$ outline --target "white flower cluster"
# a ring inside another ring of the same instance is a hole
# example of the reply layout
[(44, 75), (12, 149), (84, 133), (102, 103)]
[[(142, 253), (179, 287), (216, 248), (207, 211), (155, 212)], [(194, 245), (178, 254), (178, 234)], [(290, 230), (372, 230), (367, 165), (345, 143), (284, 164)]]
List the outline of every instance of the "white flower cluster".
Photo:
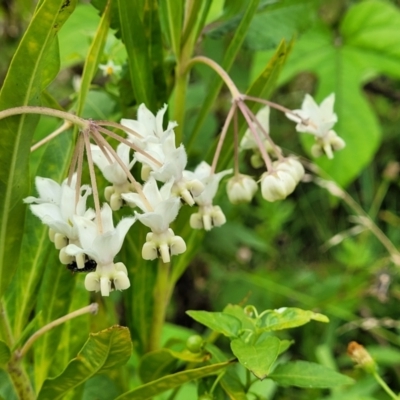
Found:
[[(113, 153), (102, 141), (90, 145), (91, 159), (111, 185), (105, 188), (106, 203), (95, 211), (86, 207), (87, 197), (93, 193), (88, 184), (78, 187), (76, 174), (60, 185), (50, 179), (37, 177), (35, 184), (40, 197), (28, 197), (24, 201), (30, 204), (31, 211), (49, 227), (50, 237), (59, 251), (59, 260), (74, 272), (88, 272), (85, 279), (85, 288), (90, 291), (101, 291), (102, 296), (108, 296), (111, 290), (126, 290), (130, 285), (125, 264), (113, 262), (121, 248), (126, 235), (131, 226), (137, 221), (151, 229), (142, 248), (142, 257), (147, 260), (159, 258), (165, 263), (170, 262), (171, 256), (186, 252), (186, 244), (183, 238), (176, 235), (170, 226), (177, 216), (182, 205), (198, 205), (198, 210), (190, 216), (191, 228), (209, 230), (224, 224), (226, 219), (222, 209), (213, 203), (221, 180), (233, 171), (229, 169), (215, 173), (213, 168), (203, 161), (192, 171), (186, 170), (187, 155), (183, 145), (176, 146), (174, 129), (177, 123), (169, 122), (167, 128), (163, 129), (163, 121), (166, 110), (166, 105), (154, 116), (143, 103), (138, 109), (137, 120), (122, 119), (121, 124), (128, 135)], [(273, 201), (284, 199), (292, 193), (304, 174), (304, 167), (295, 157), (283, 157), (280, 148), (274, 144), (269, 136), (269, 107), (260, 110), (253, 125), (249, 128), (241, 142), (241, 148), (254, 150), (252, 161), (256, 167), (265, 160), (268, 171), (261, 176), (261, 193), (266, 200)], [(306, 96), (301, 110), (296, 110), (287, 116), (297, 122), (297, 130), (313, 133), (316, 137), (318, 149), (331, 156), (332, 151), (343, 147), (344, 143), (331, 129), (337, 118), (333, 111), (333, 94), (318, 107), (310, 96)], [(227, 192), (231, 203), (250, 202), (258, 186), (253, 178), (235, 171), (235, 176), (228, 181)], [(124, 204), (136, 209), (133, 216), (123, 218), (114, 229), (112, 211), (120, 209)], [(143, 185), (135, 181), (130, 171), (135, 163), (140, 163)], [(278, 159), (272, 162), (268, 154), (274, 155)], [(131, 155), (131, 147), (136, 150)]]

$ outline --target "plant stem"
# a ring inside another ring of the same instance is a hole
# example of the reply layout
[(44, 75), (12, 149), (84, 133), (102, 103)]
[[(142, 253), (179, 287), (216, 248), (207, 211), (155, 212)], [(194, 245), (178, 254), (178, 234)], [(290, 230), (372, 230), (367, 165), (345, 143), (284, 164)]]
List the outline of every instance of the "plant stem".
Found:
[(243, 95), (239, 91), (235, 84), (230, 77), (226, 71), (217, 63), (213, 60), (207, 57), (203, 56), (199, 56), (192, 58), (185, 68), (188, 70), (196, 63), (202, 63), (207, 65), (211, 68), (220, 76), (227, 86), (231, 94), (234, 101), (238, 101), (238, 100), (243, 98)]
[(30, 150), (32, 152), (39, 148), (43, 145), (51, 140), (63, 132), (69, 129), (72, 125), (70, 121), (64, 121), (63, 125), (62, 125), (56, 130), (38, 142), (33, 145)]
[(158, 262), (157, 278), (155, 283), (153, 295), (154, 301), (152, 324), (149, 343), (149, 352), (158, 349), (160, 345), (162, 330), (165, 320), (167, 306), (168, 306), (172, 290), (170, 283), (170, 263), (163, 263), (161, 259)]
[(395, 400), (399, 400), (400, 398), (400, 397), (395, 394), (386, 383), (380, 376), (376, 371), (372, 373), (372, 374), (376, 380), (385, 391), (391, 398)]
[(44, 326), (33, 334), (26, 342), (20, 351), (16, 352), (17, 359), (21, 359), (27, 352), (35, 341), (41, 336), (53, 328), (79, 316), (89, 313), (95, 314), (98, 310), (98, 303), (93, 303), (88, 306), (84, 307), (55, 320)]
[(25, 370), (22, 365), (18, 355), (15, 353), (10, 360), (7, 365), (7, 371), (10, 376), (19, 400), (35, 400), (36, 398), (29, 378)]
[(70, 113), (59, 110), (49, 108), (45, 107), (25, 106), (21, 106), (0, 111), (0, 120), (10, 116), (24, 114), (37, 114), (51, 116), (63, 119), (77, 125), (83, 129), (87, 129), (89, 127), (89, 123), (82, 118)]

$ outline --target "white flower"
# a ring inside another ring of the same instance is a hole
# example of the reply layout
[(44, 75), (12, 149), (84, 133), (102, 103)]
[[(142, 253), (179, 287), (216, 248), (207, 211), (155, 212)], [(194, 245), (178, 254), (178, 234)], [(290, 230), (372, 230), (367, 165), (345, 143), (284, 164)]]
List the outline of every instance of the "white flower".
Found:
[(89, 219), (94, 219), (94, 211), (91, 209), (86, 210), (86, 203), (88, 196), (92, 193), (91, 188), (87, 185), (83, 185), (79, 191), (78, 202), (75, 206), (76, 196), (76, 176), (75, 174), (69, 186), (66, 178), (61, 185), (54, 181), (48, 178), (36, 177), (35, 184), (40, 197), (36, 198), (31, 196), (24, 199), (25, 203), (31, 204), (30, 208), (33, 214), (39, 218), (44, 224), (50, 227), (50, 238), (56, 243), (56, 248), (60, 249), (66, 245), (67, 241), (79, 244), (77, 228), (73, 221), (74, 215), (83, 216)]
[(185, 175), (189, 178), (200, 180), (204, 185), (204, 190), (198, 196), (194, 196), (194, 200), (199, 207), (199, 211), (191, 215), (190, 224), (193, 229), (204, 229), (209, 230), (214, 226), (220, 226), (226, 222), (226, 219), (220, 207), (218, 206), (213, 206), (213, 200), (217, 192), (220, 181), (226, 175), (232, 173), (232, 169), (222, 171), (218, 173), (210, 175), (211, 170), (211, 166), (203, 161), (196, 167), (195, 172), (185, 171)]
[(319, 106), (316, 103), (310, 95), (306, 94), (301, 110), (293, 110), (294, 115), (291, 113), (286, 113), (286, 116), (297, 123), (296, 128), (297, 132), (306, 132), (314, 135), (317, 143), (313, 146), (312, 150), (313, 156), (318, 156), (325, 152), (329, 159), (333, 158), (333, 150), (339, 150), (345, 147), (345, 142), (331, 129), (337, 121), (337, 116), (333, 110), (335, 96), (333, 93), (326, 98), (325, 98)]
[[(134, 186), (128, 181), (126, 172), (125, 171), (109, 151), (106, 148), (107, 156), (104, 153), (100, 147), (92, 144), (91, 149), (93, 161), (101, 171), (106, 180), (114, 185), (106, 187), (105, 192), (106, 200), (110, 202), (111, 210), (118, 210), (122, 205), (121, 193), (128, 193), (134, 190)], [(119, 143), (116, 153), (129, 171), (131, 169), (135, 161), (134, 159), (130, 160), (129, 154), (130, 150), (129, 146), (123, 143)]]
[(116, 73), (121, 71), (121, 66), (115, 64), (112, 60), (107, 60), (109, 61), (105, 64), (101, 64), (99, 65), (99, 69), (103, 71), (103, 75), (106, 76), (110, 76)]
[(143, 187), (143, 193), (153, 210), (149, 212), (148, 207), (143, 198), (136, 193), (122, 194), (124, 200), (137, 206), (143, 211), (143, 214), (135, 213), (137, 219), (153, 231), (147, 235), (145, 243), (142, 250), (142, 255), (144, 259), (153, 259), (160, 255), (165, 263), (170, 261), (170, 255), (180, 254), (186, 251), (186, 245), (182, 238), (175, 236), (173, 232), (169, 227), (170, 223), (176, 218), (181, 204), (178, 197), (172, 195), (171, 190), (174, 183), (173, 179), (166, 183), (159, 190), (156, 181), (154, 177), (150, 177)]
[(240, 174), (237, 176), (235, 176), (230, 179), (227, 184), (227, 192), (229, 200), (233, 204), (237, 204), (245, 202), (250, 202), (256, 192), (258, 187), (256, 181), (249, 176)]
[(121, 263), (114, 264), (113, 260), (120, 250), (122, 246), (124, 239), (129, 229), (135, 221), (134, 217), (125, 218), (120, 221), (116, 228), (114, 228), (112, 217), (112, 210), (108, 204), (104, 204), (101, 213), (101, 221), (102, 233), (99, 229), (99, 221), (96, 220), (92, 221), (84, 217), (74, 216), (74, 223), (77, 227), (81, 248), (73, 244), (68, 245), (64, 251), (71, 256), (77, 257), (81, 254), (85, 254), (97, 263), (96, 272), (89, 273), (85, 281), (86, 290), (100, 290), (103, 296), (108, 296), (110, 291), (114, 289), (123, 290), (130, 286), (129, 279), (126, 274), (126, 268), (121, 266)]

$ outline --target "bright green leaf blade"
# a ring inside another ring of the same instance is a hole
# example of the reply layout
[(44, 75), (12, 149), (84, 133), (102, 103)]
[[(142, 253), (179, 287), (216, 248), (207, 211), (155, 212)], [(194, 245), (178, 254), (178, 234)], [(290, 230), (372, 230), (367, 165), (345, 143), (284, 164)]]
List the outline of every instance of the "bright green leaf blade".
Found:
[(260, 379), (264, 379), (268, 375), (271, 368), (279, 355), (280, 345), (280, 340), (276, 337), (270, 336), (253, 343), (249, 342), (247, 343), (241, 339), (232, 339), (231, 346), (232, 351), (242, 365), (253, 373), (257, 377)]
[(241, 324), (239, 320), (235, 317), (231, 315), (219, 312), (193, 311), (187, 311), (186, 313), (192, 318), (198, 322), (206, 326), (212, 330), (220, 333), (228, 337), (237, 337), (240, 329), (241, 329)]
[(178, 387), (193, 380), (198, 379), (214, 374), (230, 365), (230, 361), (221, 363), (184, 371), (164, 377), (155, 381), (150, 382), (124, 394), (118, 397), (116, 400), (145, 400), (171, 389)]
[(76, 358), (72, 360), (62, 374), (55, 378), (46, 380), (38, 396), (38, 400), (54, 400), (61, 399), (67, 391), (78, 386), (97, 373), (114, 369), (125, 364), (130, 358), (132, 351), (132, 345), (128, 328), (118, 326), (114, 326), (110, 328), (91, 335), (86, 343)]
[(373, 0), (369, 0), (358, 4), (350, 8), (342, 22), (340, 29), (346, 44), (363, 49), (370, 49), (384, 55), (400, 58), (400, 31), (398, 28), (400, 25), (400, 11), (397, 7), (389, 3)]
[[(22, 198), (27, 195), (29, 182), (27, 178), (30, 147), (32, 137), (38, 118), (21, 115), (9, 118), (0, 121), (0, 205), (0, 299), (14, 274), (15, 268), (9, 267), (17, 265), (25, 216)], [(56, 34), (75, 7), (76, 1), (54, 0), (45, 0), (33, 17), (29, 26), (17, 49), (0, 93), (0, 110), (30, 104), (37, 104), (44, 82), (48, 82), (49, 76), (46, 63), (49, 50), (53, 49), (52, 42)]]
[(148, 51), (149, 47), (145, 34), (146, 28), (143, 23), (137, 10), (140, 9), (137, 4), (138, 0), (117, 0), (122, 38), (127, 50), (128, 58), (128, 63), (129, 73), (137, 105), (138, 104), (145, 103), (147, 107), (154, 112), (158, 110), (155, 109), (155, 95), (151, 64)]
[[(241, 47), (247, 33), (250, 24), (257, 9), (260, 0), (251, 0), (247, 6), (246, 11), (241, 20), (240, 24), (235, 32), (235, 33), (226, 52), (221, 66), (222, 66), (228, 73), (237, 54)], [(194, 127), (191, 133), (187, 147), (190, 149), (190, 147), (195, 140), (204, 122), (214, 103), (223, 84), (223, 81), (217, 76), (212, 79), (209, 85), (207, 95), (204, 100)]]
[(297, 308), (282, 308), (278, 310), (272, 310), (268, 312), (262, 317), (260, 322), (259, 327), (262, 331), (273, 331), (292, 328), (300, 326), (305, 324), (312, 320), (315, 320), (321, 322), (329, 322), (329, 319), (325, 316), (321, 314), (310, 311), (304, 310)]
[(85, 62), (83, 70), (77, 103), (76, 115), (81, 116), (83, 111), (87, 94), (89, 91), (91, 82), (97, 70), (107, 37), (110, 20), (111, 0), (108, 0), (101, 19), (94, 37), (89, 49)]
[(296, 361), (278, 365), (276, 369), (268, 376), (280, 385), (287, 386), (294, 386), (306, 388), (336, 388), (337, 386), (354, 384), (354, 380), (333, 370), (318, 364), (302, 361)]
[(8, 361), (9, 361), (11, 356), (11, 352), (9, 348), (5, 342), (1, 341), (0, 342), (0, 367), (6, 365)]
[(232, 315), (233, 316), (240, 320), (242, 327), (242, 329), (254, 330), (255, 328), (256, 319), (252, 318), (245, 314), (243, 307), (236, 305), (229, 304), (224, 308), (223, 312), (226, 314)]

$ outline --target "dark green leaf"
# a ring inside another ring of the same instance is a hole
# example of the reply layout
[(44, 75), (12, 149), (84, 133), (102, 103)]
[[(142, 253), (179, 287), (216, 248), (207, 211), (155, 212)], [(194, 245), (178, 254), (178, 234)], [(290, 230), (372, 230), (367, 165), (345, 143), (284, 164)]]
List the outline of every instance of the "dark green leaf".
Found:
[(214, 331), (221, 333), (226, 336), (231, 337), (237, 337), (239, 332), (241, 328), (241, 324), (239, 320), (235, 317), (231, 315), (219, 312), (193, 311), (187, 311), (186, 313), (192, 318)]
[(38, 400), (53, 400), (62, 399), (65, 393), (81, 384), (97, 373), (114, 369), (125, 364), (130, 358), (132, 351), (132, 345), (128, 328), (115, 326), (91, 335), (86, 343), (76, 358), (72, 360), (62, 374), (55, 378), (47, 379), (39, 393)]
[(207, 366), (195, 369), (186, 370), (181, 372), (166, 376), (166, 377), (150, 382), (124, 394), (118, 397), (116, 400), (145, 400), (171, 389), (178, 387), (193, 380), (198, 379), (214, 374), (230, 365), (230, 361)]
[(343, 385), (348, 385), (354, 383), (354, 380), (333, 370), (318, 364), (302, 361), (296, 361), (278, 365), (276, 369), (268, 376), (280, 385), (287, 386), (294, 386), (306, 388), (334, 388)]
[(259, 338), (254, 344), (250, 339), (248, 343), (241, 339), (232, 339), (231, 346), (232, 351), (242, 365), (253, 373), (257, 377), (260, 379), (264, 379), (268, 375), (271, 368), (279, 355), (280, 347), (280, 341), (277, 337), (271, 336), (263, 338)]

